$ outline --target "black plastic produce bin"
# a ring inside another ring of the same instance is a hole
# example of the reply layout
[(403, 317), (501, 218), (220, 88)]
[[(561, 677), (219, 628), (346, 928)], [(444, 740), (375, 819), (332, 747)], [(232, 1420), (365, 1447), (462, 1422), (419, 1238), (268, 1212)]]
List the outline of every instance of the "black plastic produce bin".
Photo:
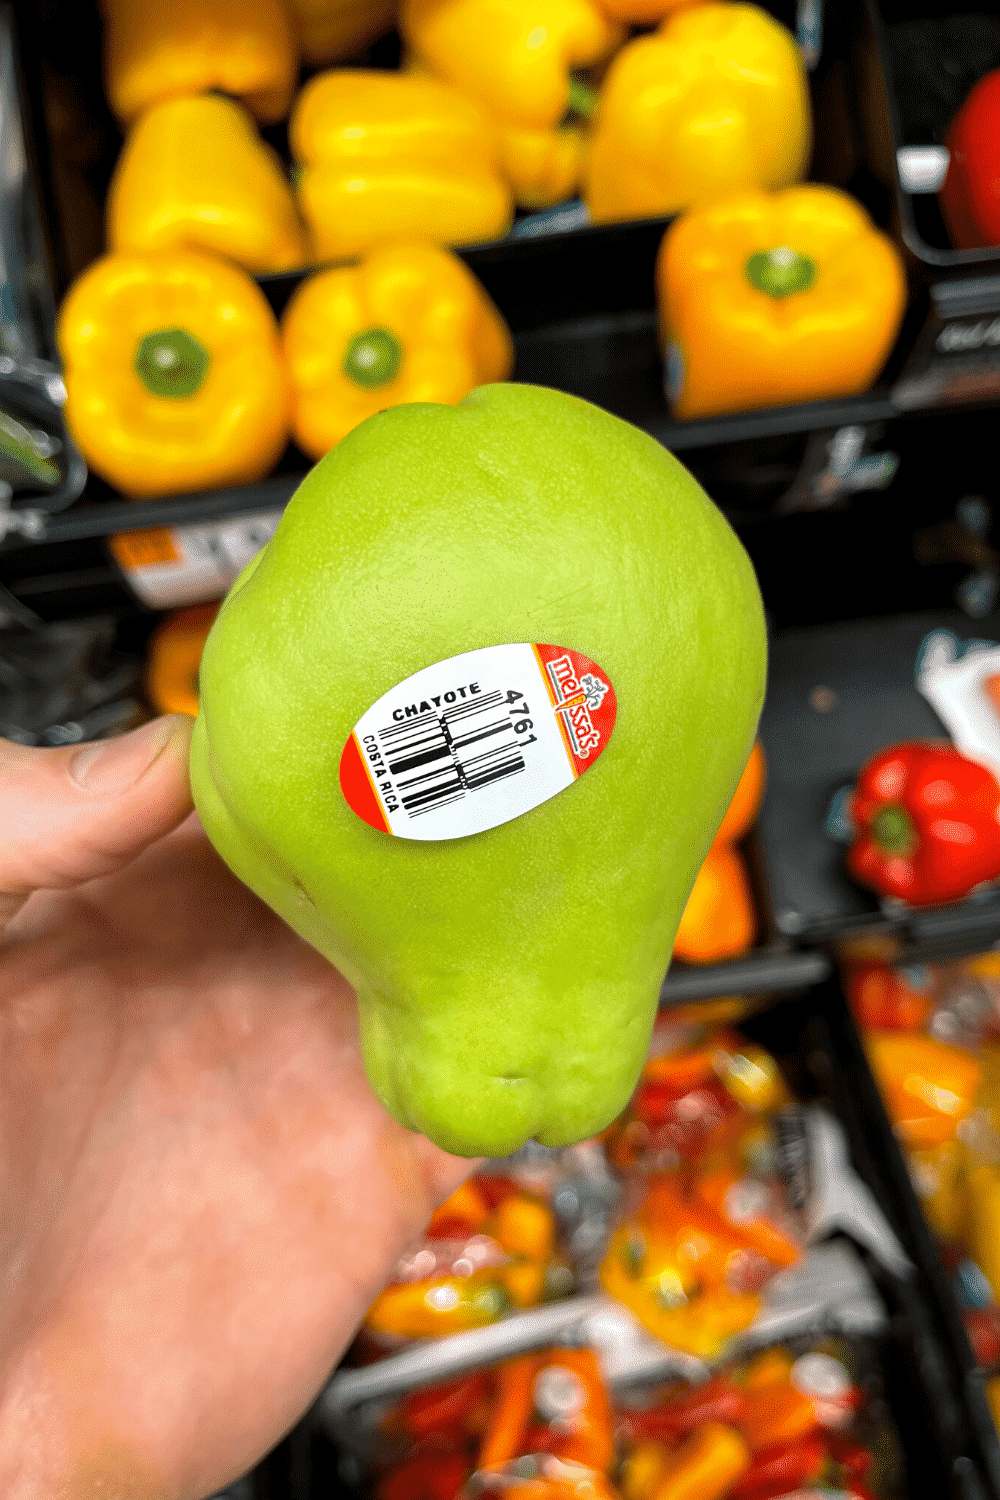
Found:
[[(906, 1494), (913, 1500), (983, 1500), (1000, 1495), (1000, 1447), (984, 1401), (970, 1398), (967, 1347), (945, 1278), (882, 1107), (859, 1040), (835, 981), (761, 1011), (742, 1023), (742, 1030), (771, 1050), (778, 1059), (793, 1091), (804, 1103), (819, 1099), (834, 1111), (845, 1128), (855, 1169), (871, 1188), (915, 1267), (909, 1279), (887, 1275), (869, 1256), (865, 1258), (887, 1312), (887, 1327), (874, 1341), (873, 1350), (880, 1375), (880, 1394), (898, 1433), (905, 1458)], [(358, 1493), (347, 1484), (337, 1448), (316, 1409), (267, 1460), (256, 1477), (260, 1500), (347, 1500)]]
[(936, 194), (948, 165), (944, 141), (950, 122), (977, 80), (1000, 65), (1000, 17), (994, 7), (956, 11), (937, 0), (867, 0), (859, 36), (857, 75), (869, 158), (875, 173), (894, 188), (899, 235), (911, 261), (916, 286), (925, 288), (927, 319), (891, 392), (894, 403), (907, 409), (995, 400), (1000, 391), (1000, 247), (956, 250), (949, 238)]
[[(793, 468), (801, 464), (808, 434), (887, 421), (901, 413), (890, 393), (924, 318), (921, 306), (913, 308), (878, 386), (860, 397), (780, 407), (688, 422), (672, 421), (665, 402), (654, 304), (653, 267), (667, 219), (570, 229), (534, 238), (515, 233), (500, 242), (464, 248), (460, 252), (490, 292), (514, 332), (517, 360), (513, 378), (563, 389), (595, 402), (641, 426), (710, 480), (719, 449), (741, 449), (744, 466), (770, 465), (776, 441)], [(121, 139), (103, 97), (100, 75), (100, 28), (95, 5), (60, 0), (16, 0), (13, 5), (25, 68), (25, 88), (45, 209), (54, 302), (64, 293), (73, 272), (99, 251), (101, 204)], [(133, 528), (184, 524), (283, 506), (310, 462), (292, 446), (271, 477), (256, 485), (138, 504), (121, 501), (108, 486), (92, 475), (81, 500), (59, 518), (39, 517), (32, 537), (10, 536), (0, 550), (39, 541), (64, 542)], [(850, 82), (850, 37), (854, 12), (828, 7), (822, 23), (822, 49), (810, 78), (816, 129), (812, 176), (854, 192), (885, 228), (892, 212), (890, 194), (863, 162), (862, 131)], [(96, 142), (86, 165), (69, 172), (57, 156), (45, 121), (53, 93), (78, 111), (81, 135), (91, 131)], [(279, 313), (303, 273), (259, 279)], [(391, 66), (399, 50), (391, 37), (361, 61)], [(768, 8), (794, 30), (801, 7), (777, 0)], [(71, 216), (63, 206), (70, 188), (90, 207)], [(287, 154), (283, 126), (266, 133)]]

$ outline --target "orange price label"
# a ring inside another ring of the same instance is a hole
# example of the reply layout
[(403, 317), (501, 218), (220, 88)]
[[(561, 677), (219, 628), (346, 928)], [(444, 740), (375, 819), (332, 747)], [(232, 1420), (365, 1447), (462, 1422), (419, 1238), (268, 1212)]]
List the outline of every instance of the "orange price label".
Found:
[(110, 550), (120, 566), (127, 570), (150, 565), (181, 561), (181, 556), (169, 527), (154, 527), (114, 534), (108, 539)]

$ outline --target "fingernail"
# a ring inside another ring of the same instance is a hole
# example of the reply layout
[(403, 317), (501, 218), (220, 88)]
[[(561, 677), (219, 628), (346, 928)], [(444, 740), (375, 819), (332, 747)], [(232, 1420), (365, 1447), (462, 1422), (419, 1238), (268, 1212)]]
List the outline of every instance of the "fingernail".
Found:
[(93, 742), (80, 749), (70, 763), (69, 774), (79, 787), (89, 792), (102, 794), (119, 793), (134, 785), (167, 745), (175, 732), (182, 716), (171, 715), (153, 721), (127, 734), (104, 741)]

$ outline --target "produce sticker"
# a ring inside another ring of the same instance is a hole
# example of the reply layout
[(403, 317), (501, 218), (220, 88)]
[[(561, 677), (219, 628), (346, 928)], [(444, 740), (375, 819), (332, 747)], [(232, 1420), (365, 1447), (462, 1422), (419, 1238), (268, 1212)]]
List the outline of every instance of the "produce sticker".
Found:
[(617, 706), (614, 689), (606, 673), (588, 657), (569, 648), (535, 643), (495, 645), (455, 656), (419, 670), (378, 699), (358, 721), (341, 754), (339, 776), (342, 792), (351, 809), (370, 826), (384, 833), (422, 841), (447, 840), (479, 833), (519, 817), (567, 788), (593, 764), (606, 747), (614, 727)]

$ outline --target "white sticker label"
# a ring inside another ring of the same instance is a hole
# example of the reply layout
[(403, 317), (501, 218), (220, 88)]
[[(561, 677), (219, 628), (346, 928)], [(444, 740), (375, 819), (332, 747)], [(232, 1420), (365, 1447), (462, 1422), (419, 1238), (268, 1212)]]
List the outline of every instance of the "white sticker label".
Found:
[(247, 564), (268, 542), (276, 529), (283, 510), (276, 510), (231, 516), (213, 522), (177, 527), (156, 527), (120, 533), (109, 538), (109, 547), (141, 602), (152, 608), (172, 608), (223, 597)]
[(611, 736), (617, 708), (614, 690), (605, 673), (589, 658), (569, 648), (532, 643), (491, 646), (456, 656), (422, 669), (383, 695), (358, 721), (342, 752), (339, 775), (344, 798), (359, 817), (381, 832), (422, 841), (445, 840), (478, 834), (526, 813), (568, 787), (599, 757)]

